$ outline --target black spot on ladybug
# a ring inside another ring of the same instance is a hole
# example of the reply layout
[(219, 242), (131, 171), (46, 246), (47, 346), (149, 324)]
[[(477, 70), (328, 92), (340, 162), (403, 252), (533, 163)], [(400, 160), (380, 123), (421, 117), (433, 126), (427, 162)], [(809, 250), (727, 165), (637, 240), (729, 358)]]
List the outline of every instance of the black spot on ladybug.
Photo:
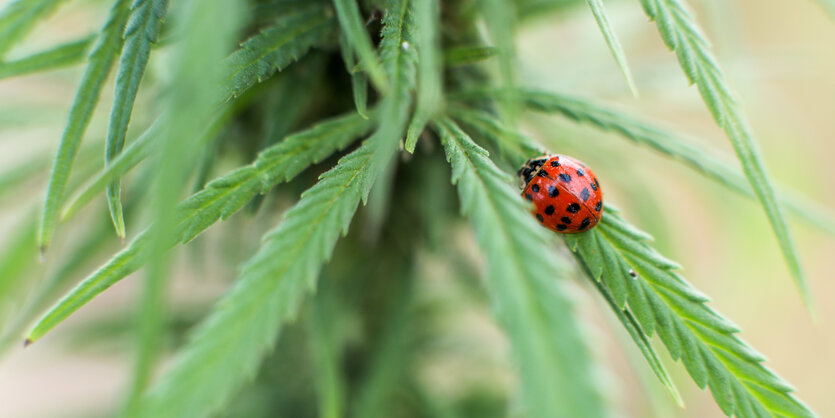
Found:
[(582, 201), (586, 201), (589, 199), (590, 195), (588, 188), (583, 188), (580, 194), (580, 197), (584, 200)]
[(577, 169), (576, 171), (577, 175), (582, 177), (583, 176), (585, 175), (585, 171), (582, 169)]
[(550, 162), (550, 165), (553, 167), (559, 167), (560, 165), (559, 161), (558, 160), (554, 160)]
[(584, 218), (579, 227), (580, 230), (582, 230), (589, 226), (591, 221), (590, 218)]
[(533, 199), (533, 195), (529, 193), (525, 195), (525, 198), (530, 201), (534, 200)]
[(595, 179), (590, 185), (591, 188), (595, 191), (599, 190), (598, 189), (597, 180)]
[(564, 231), (567, 227), (567, 225), (562, 224), (559, 224), (555, 226), (558, 231)]
[(538, 213), (535, 215), (537, 219), (538, 220), (541, 222), (544, 222), (544, 219), (542, 215)]
[(559, 179), (562, 181), (567, 183), (571, 181), (571, 176), (567, 174), (564, 173), (559, 175)]
[(580, 205), (576, 203), (572, 203), (568, 205), (566, 209), (569, 213), (577, 213), (580, 209)]
[(596, 205), (595, 206), (595, 210), (599, 212), (601, 211), (602, 207), (602, 201), (598, 201)]
[(540, 186), (538, 184), (534, 184), (531, 186), (531, 190), (535, 193), (538, 193), (540, 190)]
[(562, 217), (561, 220), (562, 223), (567, 224), (571, 224), (571, 219), (567, 217)]
[(544, 209), (544, 213), (547, 215), (551, 215), (554, 213), (555, 209), (553, 205), (549, 205)]
[(599, 184), (597, 179), (595, 177), (594, 182), (595, 186), (599, 187)]
[(559, 195), (559, 192), (558, 188), (552, 185), (549, 185), (547, 188), (549, 196), (551, 197), (555, 197)]
[(547, 177), (548, 175), (547, 171), (543, 169), (537, 172), (537, 176), (542, 177)]

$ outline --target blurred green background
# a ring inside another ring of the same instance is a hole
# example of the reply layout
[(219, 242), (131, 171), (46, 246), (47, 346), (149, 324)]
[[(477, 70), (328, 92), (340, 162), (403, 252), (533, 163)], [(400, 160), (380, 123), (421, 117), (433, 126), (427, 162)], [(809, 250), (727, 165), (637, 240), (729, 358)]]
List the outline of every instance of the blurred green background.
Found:
[[(835, 266), (835, 238), (795, 218), (789, 219), (819, 310), (817, 322), (811, 321), (805, 312), (760, 206), (704, 179), (684, 166), (622, 140), (560, 119), (537, 116), (525, 121), (524, 129), (556, 152), (573, 155), (592, 166), (604, 185), (607, 201), (616, 203), (632, 222), (655, 235), (658, 250), (685, 266), (684, 276), (715, 301), (712, 306), (743, 328), (743, 338), (770, 358), (768, 365), (797, 387), (798, 394), (822, 417), (835, 415), (835, 306), (829, 302), (835, 287), (829, 276)], [(835, 135), (835, 24), (813, 0), (724, 1), (699, 0), (691, 2), (751, 120), (773, 179), (835, 209), (835, 165), (831, 164)], [(668, 52), (636, 1), (606, 1), (640, 91), (640, 100), (631, 97), (589, 11), (584, 5), (536, 18), (517, 35), (520, 78), (528, 85), (593, 96), (678, 129), (731, 154), (727, 140), (715, 125), (694, 88), (689, 88), (673, 56)], [(23, 351), (16, 343), (0, 360), (0, 417), (91, 416), (116, 406), (128, 382), (132, 361), (126, 324), (136, 295), (137, 281), (125, 280), (106, 292), (41, 341)], [(42, 204), (49, 160), (55, 151), (81, 71), (76, 67), (38, 75), (0, 80), (0, 174), (34, 158), (32, 169), (40, 173), (23, 188), (0, 195), (0, 252), (22, 237)], [(688, 408), (677, 411), (596, 296), (579, 285), (577, 295), (597, 356), (607, 366), (603, 372), (615, 409), (630, 417), (663, 416), (700, 417), (722, 416), (708, 392), (697, 389), (679, 365), (670, 365)], [(268, 220), (237, 217), (214, 228), (191, 249), (180, 250), (172, 293), (182, 330), (233, 279), (237, 263), (256, 246), (264, 223), (277, 220), (277, 213)], [(457, 348), (426, 362), (424, 373), (444, 390), (445, 375), (456, 374), (486, 387), (504, 387), (513, 378), (503, 371), (506, 347), (500, 332), (490, 321), (489, 311), (463, 304), (444, 318), (443, 331)], [(60, 233), (46, 264), (36, 264), (34, 250), (20, 265), (32, 279), (31, 286), (46, 283), (74, 251), (96, 251), (98, 263), (119, 248), (100, 200)], [(78, 38), (98, 28), (107, 9), (100, 2), (86, 0), (67, 3), (8, 57), (24, 56), (61, 41)], [(434, 264), (431, 255), (420, 259), (418, 292), (421, 298), (449, 302), (466, 296), (443, 279), (459, 273)], [(155, 90), (167, 77), (160, 60), (154, 58), (144, 81), (131, 126), (146, 126), (152, 116)], [(86, 138), (86, 144), (101, 143), (113, 87), (109, 84)], [(102, 230), (97, 245), (84, 249), (72, 233), (77, 229)], [(467, 229), (455, 229), (464, 251), (472, 251)], [(96, 263), (79, 266), (76, 278), (94, 269)], [(252, 239), (229, 242), (230, 230)], [(206, 255), (198, 272), (191, 260)], [(595, 153), (603, 146), (616, 152)]]

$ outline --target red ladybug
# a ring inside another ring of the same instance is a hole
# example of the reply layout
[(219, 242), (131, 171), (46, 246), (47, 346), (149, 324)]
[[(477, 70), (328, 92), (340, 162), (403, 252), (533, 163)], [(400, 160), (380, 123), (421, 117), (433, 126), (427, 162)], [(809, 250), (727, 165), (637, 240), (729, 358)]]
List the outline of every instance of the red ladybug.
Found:
[(561, 233), (578, 233), (594, 227), (601, 217), (603, 208), (602, 193), (598, 181), (593, 172), (576, 159), (561, 155), (551, 155), (533, 158), (527, 161), (517, 172), (523, 184), (523, 196), (534, 203), (533, 213), (539, 222), (548, 228)]

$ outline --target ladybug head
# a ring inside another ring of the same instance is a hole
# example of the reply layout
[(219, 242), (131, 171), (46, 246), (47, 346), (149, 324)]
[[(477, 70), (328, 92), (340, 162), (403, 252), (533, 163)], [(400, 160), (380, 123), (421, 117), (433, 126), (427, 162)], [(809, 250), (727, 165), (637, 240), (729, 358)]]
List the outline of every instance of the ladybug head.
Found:
[(534, 177), (544, 163), (548, 160), (548, 156), (542, 156), (529, 159), (517, 172), (517, 176), (519, 177), (520, 181), (520, 187), (524, 188)]

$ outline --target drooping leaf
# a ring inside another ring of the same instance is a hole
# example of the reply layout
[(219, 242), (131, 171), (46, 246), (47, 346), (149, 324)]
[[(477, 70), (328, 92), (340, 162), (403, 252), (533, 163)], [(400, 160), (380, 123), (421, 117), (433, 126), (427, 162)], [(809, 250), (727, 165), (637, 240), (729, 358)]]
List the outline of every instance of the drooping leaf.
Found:
[(91, 178), (77, 191), (69, 198), (60, 215), (60, 220), (65, 220), (76, 214), (79, 209), (91, 201), (100, 193), (105, 190), (112, 181), (121, 177), (151, 154), (154, 142), (158, 140), (161, 132), (162, 118), (159, 118), (137, 138), (127, 145), (120, 154), (98, 173)]
[(344, 35), (351, 47), (356, 53), (359, 59), (361, 67), (369, 76), (370, 79), (377, 89), (384, 92), (388, 90), (388, 81), (385, 73), (376, 54), (361, 17), (359, 7), (356, 0), (334, 0), (337, 16)]
[(741, 109), (713, 55), (708, 42), (695, 20), (687, 9), (684, 0), (641, 0), (644, 10), (651, 20), (655, 21), (662, 38), (669, 49), (675, 53), (682, 68), (690, 83), (695, 84), (718, 126), (724, 130), (732, 145), (745, 174), (757, 198), (764, 209), (774, 231), (789, 270), (808, 310), (814, 313), (814, 304), (781, 208), (777, 202), (774, 191), (747, 120)]
[(361, 199), (369, 191), (378, 168), (374, 166), (374, 153), (386, 152), (390, 155), (396, 150), (394, 138), (374, 134), (362, 147), (340, 160), (338, 165), (323, 175), (318, 183), (303, 194), (301, 200), (287, 213), (283, 222), (266, 236), (261, 248), (245, 265), (236, 284), (223, 298), (180, 353), (175, 363), (144, 401), (141, 417), (174, 417), (209, 414), (221, 407), (237, 387), (252, 376), (264, 353), (271, 347), (283, 324), (293, 318), (306, 295), (315, 287), (321, 264), (328, 260), (339, 235), (346, 232)]
[(223, 101), (239, 96), (253, 85), (266, 79), (296, 61), (309, 50), (325, 41), (332, 31), (333, 23), (332, 10), (316, 5), (280, 16), (273, 24), (241, 44), (241, 48), (230, 56), (227, 62), (227, 72), (224, 82), (226, 89)]
[(63, 3), (63, 0), (14, 0), (5, 7), (0, 13), (0, 61), (13, 46), (30, 32), (34, 27), (38, 23), (51, 14), (57, 7)]
[(588, 268), (593, 276), (612, 296), (613, 303), (620, 309), (629, 308), (645, 334), (651, 337), (656, 332), (674, 360), (681, 360), (693, 380), (700, 388), (709, 387), (719, 407), (727, 416), (785, 416), (810, 417), (814, 414), (804, 405), (790, 394), (792, 387), (762, 364), (765, 359), (735, 335), (739, 331), (738, 327), (707, 306), (708, 298), (696, 290), (675, 272), (675, 263), (670, 262), (646, 243), (648, 235), (625, 222), (609, 205), (597, 227), (585, 233), (564, 236), (569, 247)]
[(440, 53), (439, 6), (437, 0), (412, 1), (413, 12), (416, 21), (415, 25), (421, 29), (415, 35), (418, 52), (418, 87), (414, 114), (408, 128), (405, 147), (408, 152), (414, 152), (416, 144), (427, 123), (439, 109), (442, 103), (442, 73)]
[(123, 41), (122, 35), (129, 15), (129, 0), (119, 0), (112, 7), (109, 18), (99, 34), (95, 45), (88, 59), (88, 63), (71, 107), (67, 123), (60, 142), (49, 182), (40, 225), (39, 244), (43, 252), (49, 246), (55, 227), (56, 220), (63, 204), (68, 179), (79, 147), (99, 99), (102, 87), (105, 82), (113, 64), (122, 49)]
[(603, 0), (586, 0), (589, 6), (610, 50), (614, 57), (634, 97), (638, 97), (638, 91), (627, 62), (625, 54), (619, 40), (616, 35), (610, 23), (604, 7)]
[[(134, 0), (124, 34), (124, 46), (120, 57), (114, 96), (105, 148), (105, 159), (108, 164), (123, 150), (127, 130), (140, 84), (148, 62), (152, 44), (156, 43), (162, 23), (167, 11), (168, 0)], [(124, 217), (122, 211), (120, 182), (116, 179), (107, 188), (107, 203), (117, 235), (121, 238), (125, 237)]]
[(512, 188), (510, 176), (502, 172), (489, 160), (486, 151), (479, 147), (450, 120), (442, 120), (436, 124), (453, 171), (453, 182), (457, 183), (463, 213), (471, 218), (479, 245), (484, 253), (487, 265), (486, 280), (494, 311), (509, 338), (512, 352), (520, 371), (524, 408), (533, 416), (599, 417), (604, 415), (602, 403), (592, 378), (589, 356), (582, 340), (568, 300), (559, 292), (557, 284), (565, 270), (554, 254), (555, 236), (535, 223), (520, 195)]
[[(262, 152), (252, 164), (233, 171), (209, 183), (206, 188), (182, 202), (177, 209), (177, 224), (175, 236), (178, 242), (185, 243), (191, 240), (219, 220), (224, 220), (238, 211), (255, 196), (266, 192), (277, 184), (293, 178), (312, 163), (320, 161), (371, 129), (372, 122), (354, 114), (327, 121), (289, 137), (282, 142)], [(53, 307), (35, 326), (29, 334), (28, 341), (35, 341), (97, 295), (139, 268), (144, 264), (143, 254), (147, 251), (147, 236), (143, 233), (96, 271), (88, 277)]]
[(0, 79), (42, 72), (60, 68), (81, 62), (86, 55), (87, 50), (95, 39), (95, 36), (89, 36), (84, 38), (59, 45), (53, 48), (11, 61), (0, 62)]
[(340, 39), (340, 44), (342, 56), (347, 70), (351, 76), (352, 90), (355, 105), (359, 114), (367, 117), (368, 95), (368, 77), (367, 73), (358, 69), (353, 49), (345, 37), (344, 32)]

